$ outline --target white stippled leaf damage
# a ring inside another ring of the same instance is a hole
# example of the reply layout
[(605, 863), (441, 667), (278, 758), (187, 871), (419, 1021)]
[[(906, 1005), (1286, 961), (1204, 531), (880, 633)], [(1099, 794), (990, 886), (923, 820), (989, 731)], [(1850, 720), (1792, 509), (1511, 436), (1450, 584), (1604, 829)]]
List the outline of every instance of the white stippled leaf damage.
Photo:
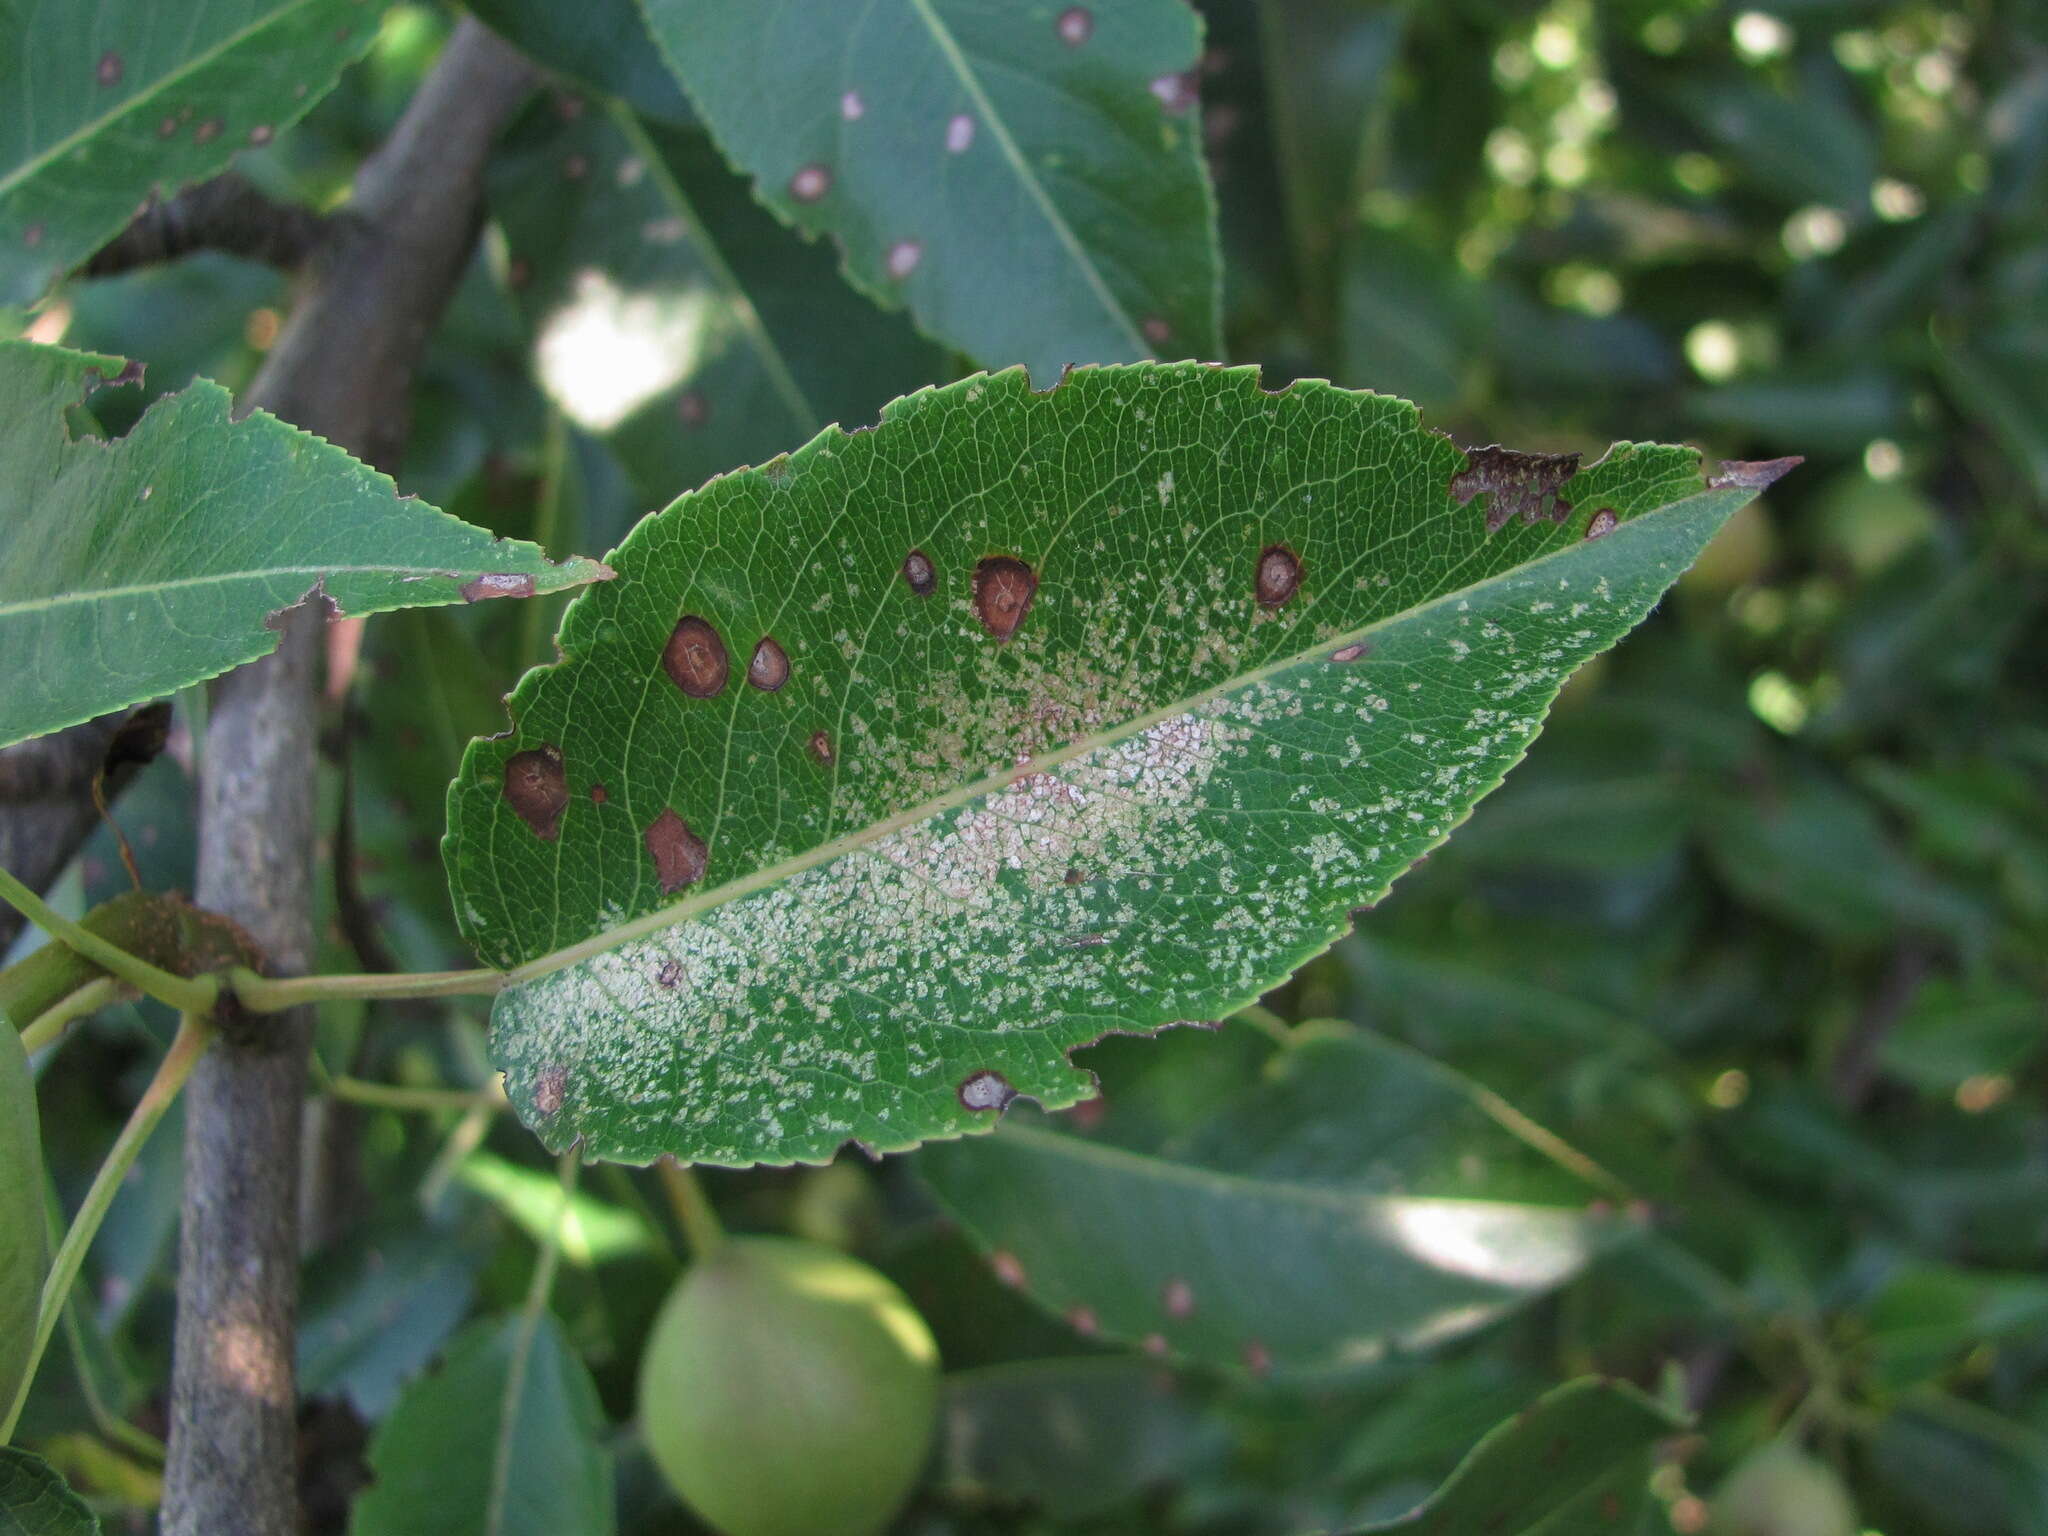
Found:
[(1402, 401), (1308, 381), (1271, 395), (1251, 369), (1136, 365), (1084, 370), (1040, 394), (1019, 369), (905, 397), (869, 432), (828, 431), (794, 454), (717, 480), (646, 519), (608, 561), (618, 578), (573, 603), (559, 637), (564, 660), (527, 676), (511, 697), (512, 731), (473, 743), (451, 793), (446, 855), (458, 916), (485, 960), (512, 973), (494, 1008), (493, 1052), (520, 1113), (550, 1146), (635, 1162), (664, 1153), (715, 1165), (824, 1160), (848, 1140), (885, 1151), (985, 1128), (1019, 1094), (1059, 1108), (1091, 1091), (1066, 1053), (1102, 1035), (1224, 1015), (1328, 945), (1517, 762), (1569, 672), (1633, 627), (1763, 476), (1703, 476), (1692, 450), (1622, 444), (1593, 466), (1452, 445)]

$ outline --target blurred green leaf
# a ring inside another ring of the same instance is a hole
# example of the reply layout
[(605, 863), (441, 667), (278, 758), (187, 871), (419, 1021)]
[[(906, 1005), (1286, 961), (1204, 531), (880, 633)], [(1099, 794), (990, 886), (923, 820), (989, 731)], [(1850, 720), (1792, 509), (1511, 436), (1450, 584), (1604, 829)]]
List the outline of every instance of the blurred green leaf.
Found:
[(222, 171), (239, 150), (269, 143), (310, 109), (376, 35), (372, 19), (355, 0), (184, 0), (171, 12), (153, 0), (99, 0), (50, 8), (12, 4), (0, 10), (0, 176), (0, 303), (28, 304), (124, 227), (140, 204)]
[(477, 0), (471, 7), (481, 18), (540, 63), (625, 100), (635, 110), (669, 122), (686, 123), (692, 119), (690, 108), (661, 58), (635, 0), (583, 0), (571, 9), (551, 0)]
[(489, 1152), (475, 1151), (458, 1168), (459, 1180), (495, 1205), (537, 1242), (549, 1241), (559, 1222), (559, 1244), (564, 1260), (585, 1267), (662, 1248), (661, 1236), (639, 1212), (610, 1203), (580, 1189), (571, 1194), (565, 1211), (559, 1181), (553, 1172), (514, 1164)]
[(455, 1338), (439, 1368), (409, 1385), (380, 1427), (368, 1454), (374, 1483), (356, 1500), (349, 1529), (355, 1536), (606, 1536), (614, 1527), (609, 1458), (600, 1441), (605, 1420), (589, 1375), (550, 1313), (531, 1318), (512, 1315), (478, 1321)]
[[(1132, 0), (1113, 6), (986, 8), (945, 0), (893, 0), (854, 11), (829, 0), (788, 0), (766, 12), (676, 0), (646, 0), (654, 37), (732, 163), (755, 178), (756, 194), (781, 220), (840, 244), (847, 280), (881, 304), (908, 306), (922, 329), (992, 369), (1022, 362), (1044, 388), (1069, 364), (1220, 356), (1214, 203), (1200, 156), (1198, 20), (1176, 0)], [(989, 303), (987, 282), (1001, 272), (1002, 303)]]
[(41, 1457), (13, 1446), (0, 1446), (0, 1529), (12, 1536), (97, 1536), (102, 1528), (98, 1519)]

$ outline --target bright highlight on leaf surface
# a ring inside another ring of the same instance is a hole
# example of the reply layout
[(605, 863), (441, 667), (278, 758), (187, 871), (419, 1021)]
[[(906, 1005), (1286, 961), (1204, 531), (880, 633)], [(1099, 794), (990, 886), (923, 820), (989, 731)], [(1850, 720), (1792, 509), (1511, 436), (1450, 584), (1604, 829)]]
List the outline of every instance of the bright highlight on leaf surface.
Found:
[(314, 105), (376, 34), (376, 13), (352, 0), (65, 0), (57, 5), (0, 5), (0, 56), (8, 79), (22, 83), (0, 99), (0, 304), (26, 304), (122, 229), (142, 202), (221, 171), (239, 151), (264, 147)]
[[(494, 1010), (493, 1052), (520, 1113), (551, 1147), (735, 1165), (827, 1159), (847, 1140), (885, 1151), (988, 1127), (1015, 1095), (1059, 1108), (1090, 1092), (1065, 1053), (1104, 1034), (1226, 1015), (1325, 948), (1518, 760), (1568, 673), (1633, 627), (1757, 483), (1754, 474), (1706, 483), (1692, 450), (1624, 444), (1579, 472), (1491, 452), (1477, 486), (1465, 455), (1401, 401), (1309, 382), (1269, 395), (1252, 369), (1142, 365), (1082, 370), (1043, 394), (1018, 369), (899, 399), (870, 432), (826, 432), (795, 454), (717, 480), (644, 521), (610, 560), (619, 575), (564, 615), (561, 663), (527, 675), (510, 699), (513, 730), (472, 744), (451, 794), (446, 856), (458, 916), (486, 962), (514, 971)], [(780, 687), (748, 686), (749, 659), (768, 637), (787, 661)]]
[(599, 579), (605, 568), (582, 558), (555, 565), (534, 545), (502, 540), (398, 493), (390, 480), (338, 448), (260, 411), (233, 422), (229, 392), (205, 379), (154, 403), (121, 440), (72, 437), (64, 413), (102, 383), (124, 375), (122, 360), (20, 342), (0, 342), (0, 648), (10, 679), (0, 702), (0, 746), (208, 679), (276, 648), (276, 614), (317, 593), (343, 615), (535, 594)]

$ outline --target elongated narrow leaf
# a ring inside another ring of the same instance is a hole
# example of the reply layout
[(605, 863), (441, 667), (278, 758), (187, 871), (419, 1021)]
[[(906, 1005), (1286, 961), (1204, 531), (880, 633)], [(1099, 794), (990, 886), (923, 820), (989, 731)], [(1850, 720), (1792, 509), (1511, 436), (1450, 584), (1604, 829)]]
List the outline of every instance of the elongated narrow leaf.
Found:
[(0, 746), (206, 679), (275, 649), (275, 614), (318, 592), (340, 613), (355, 614), (560, 589), (601, 577), (605, 568), (585, 559), (554, 565), (534, 545), (505, 541), (398, 494), (390, 480), (330, 444), (261, 412), (232, 422), (228, 392), (206, 379), (153, 404), (124, 439), (72, 439), (64, 413), (102, 380), (121, 375), (121, 361), (22, 342), (0, 342), (0, 649), (10, 674), (0, 701)]
[(614, 1528), (609, 1459), (600, 1442), (605, 1423), (595, 1386), (553, 1316), (543, 1313), (530, 1330), (518, 1314), (480, 1321), (457, 1335), (439, 1369), (411, 1384), (381, 1426), (368, 1455), (375, 1482), (356, 1502), (349, 1530), (355, 1536), (603, 1536)]
[(55, 1470), (39, 1457), (13, 1446), (0, 1446), (0, 1532), (7, 1536), (97, 1536), (102, 1528), (98, 1519)]
[(513, 290), (536, 335), (536, 372), (572, 421), (607, 440), (651, 505), (738, 463), (758, 462), (836, 422), (852, 426), (872, 420), (885, 401), (942, 377), (943, 355), (900, 315), (885, 314), (836, 278), (832, 254), (777, 225), (725, 166), (702, 129), (659, 123), (598, 102), (567, 99), (533, 105), (492, 164), (491, 205), (507, 237)]
[(376, 12), (357, 0), (71, 0), (53, 5), (13, 0), (0, 5), (0, 303), (26, 304), (122, 228), (145, 199), (218, 172), (238, 150), (267, 144), (317, 102), (374, 36)]
[(1517, 761), (1570, 670), (1633, 626), (1764, 474), (1750, 467), (1705, 486), (1692, 451), (1627, 445), (1570, 479), (1570, 461), (1456, 449), (1400, 401), (1311, 383), (1267, 395), (1252, 370), (1143, 366), (1086, 370), (1038, 395), (1018, 369), (902, 399), (871, 432), (827, 432), (793, 456), (719, 480), (642, 523), (614, 557), (620, 578), (571, 605), (559, 638), (565, 661), (527, 675), (511, 698), (512, 732), (473, 744), (452, 792), (446, 854), (459, 918), (489, 964), (517, 969), (496, 1003), (493, 1051), (520, 1111), (551, 1145), (633, 1160), (665, 1152), (713, 1163), (824, 1159), (849, 1138), (886, 1150), (984, 1127), (1016, 1092), (1057, 1108), (1089, 1092), (1065, 1052), (1088, 1039), (1232, 1012), (1326, 946)]
[(1405, 1518), (1360, 1528), (1349, 1536), (1401, 1533), (1405, 1536), (1561, 1536), (1569, 1531), (1633, 1533), (1650, 1529), (1645, 1519), (1654, 1505), (1649, 1486), (1651, 1454), (1656, 1442), (1685, 1428), (1685, 1420), (1626, 1384), (1605, 1379), (1585, 1378), (1559, 1387), (1490, 1432), (1432, 1497)]
[(995, 1136), (929, 1148), (918, 1161), (922, 1176), (1004, 1275), (1082, 1330), (1191, 1360), (1255, 1370), (1310, 1371), (1360, 1365), (1470, 1331), (1573, 1277), (1602, 1245), (1629, 1230), (1618, 1218), (1586, 1214), (1595, 1192), (1541, 1160), (1491, 1118), (1472, 1084), (1426, 1058), (1370, 1035), (1349, 1032), (1310, 1039), (1279, 1056), (1263, 1078), (1217, 1109), (1194, 1133), (1153, 1150), (1106, 1146), (1014, 1113)]
[(1213, 202), (1201, 159), (1195, 82), (1200, 22), (1180, 0), (1123, 0), (1113, 5), (979, 6), (959, 0), (885, 0), (864, 7), (812, 0), (732, 7), (699, 0), (645, 0), (653, 34), (731, 161), (756, 179), (757, 195), (784, 220), (839, 242), (852, 284), (890, 307), (906, 303), (925, 331), (993, 367), (1022, 362), (1047, 383), (1067, 364), (1219, 355), (1219, 271)]

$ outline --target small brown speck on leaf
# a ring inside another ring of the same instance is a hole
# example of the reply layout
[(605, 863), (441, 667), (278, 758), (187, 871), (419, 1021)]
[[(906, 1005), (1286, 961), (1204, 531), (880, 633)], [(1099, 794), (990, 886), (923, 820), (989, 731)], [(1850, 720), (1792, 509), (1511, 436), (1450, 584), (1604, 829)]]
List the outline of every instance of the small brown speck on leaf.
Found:
[(567, 1070), (564, 1066), (554, 1065), (542, 1069), (536, 1077), (533, 1095), (534, 1109), (541, 1114), (550, 1116), (558, 1112), (564, 1102), (567, 1079)]
[(1057, 36), (1067, 45), (1077, 47), (1087, 42), (1092, 35), (1093, 27), (1092, 13), (1084, 7), (1074, 6), (1062, 11), (1056, 21)]
[(1195, 71), (1161, 75), (1151, 81), (1149, 89), (1164, 110), (1174, 115), (1184, 115), (1193, 109), (1199, 102), (1199, 78)]
[(1247, 1341), (1242, 1347), (1241, 1357), (1246, 1370), (1255, 1377), (1264, 1377), (1270, 1373), (1272, 1362), (1270, 1352), (1261, 1340), (1255, 1338)]
[(179, 119), (174, 116), (165, 116), (158, 125), (157, 136), (161, 139), (169, 139), (175, 135), (179, 126)]
[(920, 241), (899, 241), (889, 248), (886, 258), (886, 270), (891, 278), (898, 281), (906, 280), (915, 270), (921, 261), (923, 247)]
[(1000, 1283), (1012, 1289), (1020, 1289), (1026, 1284), (1026, 1274), (1022, 1265), (1015, 1255), (1004, 1249), (996, 1249), (990, 1255), (989, 1262), (992, 1271)]
[(1093, 1309), (1085, 1305), (1078, 1304), (1068, 1309), (1066, 1316), (1067, 1322), (1074, 1332), (1084, 1337), (1093, 1337), (1100, 1333), (1099, 1319)]
[(1162, 1305), (1169, 1318), (1184, 1319), (1192, 1315), (1195, 1309), (1195, 1298), (1191, 1287), (1185, 1279), (1177, 1276), (1169, 1278), (1162, 1289)]
[(677, 623), (664, 650), (662, 661), (665, 670), (680, 691), (691, 698), (704, 699), (715, 697), (726, 688), (728, 680), (728, 655), (723, 641), (708, 621), (695, 615), (687, 615)]
[(921, 597), (929, 597), (936, 588), (936, 572), (932, 563), (922, 550), (913, 549), (906, 555), (900, 572), (913, 594)]
[(1155, 1356), (1166, 1356), (1170, 1347), (1164, 1335), (1156, 1332), (1145, 1335), (1142, 1341), (1142, 1347), (1146, 1353)]
[(829, 169), (821, 164), (813, 163), (800, 168), (791, 178), (789, 188), (791, 196), (799, 202), (814, 203), (821, 199), (830, 189), (832, 178)]
[(1518, 514), (1529, 525), (1542, 520), (1563, 522), (1573, 506), (1559, 490), (1576, 472), (1580, 459), (1579, 453), (1531, 454), (1491, 445), (1467, 451), (1467, 467), (1452, 476), (1449, 486), (1450, 495), (1461, 505), (1469, 504), (1480, 493), (1490, 494), (1485, 524), (1489, 533), (1496, 531)]
[(1357, 661), (1370, 654), (1370, 645), (1365, 642), (1357, 642), (1334, 651), (1329, 659), (1333, 662), (1343, 664)]
[(1172, 327), (1162, 316), (1151, 315), (1144, 318), (1141, 324), (1141, 330), (1146, 340), (1156, 346), (1163, 345), (1172, 339)]
[(747, 669), (747, 681), (752, 687), (765, 692), (776, 692), (789, 680), (790, 665), (786, 652), (772, 636), (764, 636), (756, 645)]
[(655, 976), (656, 984), (665, 989), (672, 990), (681, 984), (683, 974), (681, 964), (673, 958), (664, 960), (657, 970)]
[(705, 425), (712, 411), (708, 399), (701, 391), (689, 390), (678, 396), (676, 407), (676, 413), (679, 423), (688, 429), (695, 429)]
[(98, 84), (102, 87), (111, 87), (117, 85), (123, 77), (125, 70), (124, 62), (119, 52), (112, 50), (108, 50), (102, 54), (96, 65), (95, 76)]
[(1600, 1504), (1601, 1519), (1610, 1523), (1619, 1520), (1621, 1513), (1621, 1507), (1618, 1495), (1612, 1491), (1603, 1493)]
[(1065, 884), (1069, 886), (1077, 886), (1083, 883), (1085, 878), (1081, 870), (1076, 867), (1069, 867), (1065, 872), (1063, 879)]
[(589, 158), (581, 153), (572, 153), (564, 158), (561, 169), (565, 180), (581, 180), (589, 173)]
[(523, 257), (514, 257), (507, 265), (507, 281), (509, 286), (515, 290), (522, 289), (531, 281), (533, 270), (531, 262)]
[(655, 867), (660, 888), (665, 895), (702, 879), (708, 864), (708, 846), (673, 809), (665, 809), (645, 830), (644, 841)]
[(1001, 1074), (990, 1069), (982, 1069), (971, 1074), (960, 1083), (957, 1092), (961, 1104), (971, 1111), (1000, 1111), (1017, 1097), (1016, 1091)]
[(562, 755), (559, 747), (549, 742), (537, 748), (515, 753), (505, 761), (503, 795), (516, 814), (545, 842), (557, 838), (560, 820), (569, 798)]
[(607, 786), (601, 782), (591, 784), (589, 791), (589, 797), (593, 804), (602, 805), (608, 802), (609, 795)]
[(459, 590), (464, 601), (469, 603), (502, 598), (521, 598), (533, 596), (536, 590), (534, 578), (530, 574), (506, 572), (485, 572), (464, 583)]
[(1286, 544), (1273, 544), (1265, 547), (1259, 555), (1255, 577), (1255, 594), (1260, 605), (1269, 608), (1278, 608), (1294, 597), (1300, 586), (1302, 569), (1299, 557)]
[(273, 126), (268, 124), (258, 124), (251, 128), (248, 136), (251, 146), (261, 147), (270, 143), (274, 136), (275, 131)]
[(835, 762), (835, 752), (830, 736), (823, 730), (813, 731), (806, 744), (807, 751), (821, 765), (829, 767)]
[(45, 225), (40, 221), (27, 226), (23, 234), (23, 241), (25, 246), (32, 249), (38, 247), (42, 243), (45, 233)]
[(1590, 520), (1584, 537), (1589, 540), (1600, 538), (1613, 531), (1618, 525), (1617, 513), (1611, 508), (1601, 508), (1595, 512)]
[(220, 118), (209, 118), (199, 122), (194, 131), (194, 143), (203, 145), (211, 142), (220, 135), (225, 125)]
[(974, 607), (987, 632), (1001, 644), (1010, 640), (1030, 609), (1038, 583), (1037, 575), (1027, 563), (1013, 556), (989, 556), (978, 563), (973, 576)]

